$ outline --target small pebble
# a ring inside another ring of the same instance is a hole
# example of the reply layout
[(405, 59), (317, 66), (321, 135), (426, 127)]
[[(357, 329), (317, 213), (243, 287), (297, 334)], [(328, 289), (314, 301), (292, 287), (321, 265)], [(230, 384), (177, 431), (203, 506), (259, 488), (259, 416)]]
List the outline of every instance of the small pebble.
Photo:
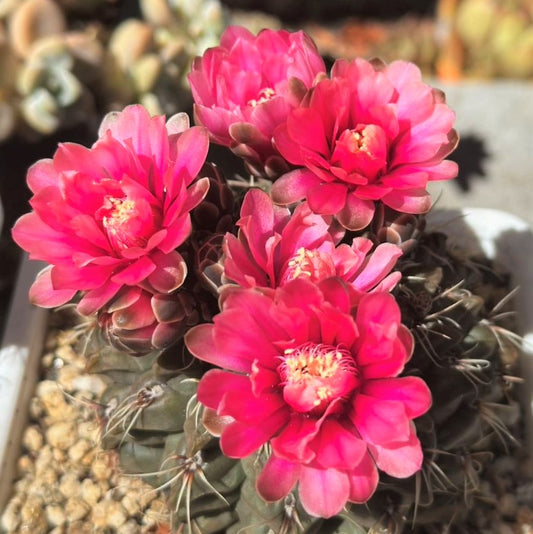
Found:
[(131, 519), (119, 527), (117, 529), (117, 534), (139, 534), (140, 530), (138, 523), (133, 519)]
[(97, 503), (92, 509), (91, 520), (95, 527), (104, 527), (108, 526), (118, 528), (128, 520), (127, 512), (121, 504), (121, 503), (110, 499), (106, 499)]
[(65, 396), (58, 386), (56, 382), (52, 380), (46, 380), (39, 383), (37, 387), (37, 396), (41, 399), (45, 412), (52, 421), (63, 421), (72, 417), (73, 411), (73, 407), (66, 402)]
[(79, 370), (72, 366), (65, 366), (58, 370), (57, 377), (57, 381), (60, 386), (66, 391), (70, 392), (76, 389), (74, 382), (79, 375)]
[(58, 477), (57, 471), (52, 467), (48, 467), (48, 468), (42, 470), (39, 474), (39, 479), (42, 483), (50, 485), (54, 485), (57, 483)]
[(92, 421), (83, 421), (78, 424), (78, 434), (80, 438), (86, 439), (92, 443), (97, 443), (99, 438), (99, 427), (96, 422), (91, 420)]
[(45, 444), (41, 450), (40, 450), (38, 455), (35, 460), (35, 469), (37, 474), (48, 468), (49, 466), (54, 464), (52, 447), (48, 444)]
[(36, 421), (41, 419), (44, 417), (45, 409), (43, 404), (40, 398), (35, 396), (30, 399), (29, 406), (29, 414), (31, 419)]
[(23, 478), (21, 479), (16, 481), (14, 485), (16, 491), (20, 493), (24, 494), (28, 493), (30, 488), (31, 488), (34, 481), (32, 478)]
[(55, 464), (59, 466), (64, 466), (67, 459), (67, 451), (59, 448), (53, 447), (52, 450), (52, 459)]
[(82, 390), (93, 393), (95, 395), (101, 395), (104, 391), (107, 386), (107, 384), (100, 376), (96, 375), (84, 374), (80, 375), (78, 374), (73, 380), (72, 384), (74, 389)]
[(61, 477), (60, 481), (59, 488), (62, 494), (67, 498), (78, 496), (80, 493), (80, 483), (76, 474), (71, 472), (67, 472)]
[(111, 468), (108, 456), (101, 455), (100, 457), (96, 458), (93, 462), (91, 467), (91, 471), (96, 480), (105, 480), (109, 477)]
[[(62, 359), (65, 363), (69, 363), (73, 366), (78, 365), (79, 368), (82, 369), (84, 368), (84, 364), (82, 359), (78, 356), (71, 346), (66, 344), (58, 347), (55, 351), (55, 356)], [(80, 365), (80, 361), (82, 362)]]
[(27, 473), (29, 475), (35, 473), (35, 464), (32, 458), (27, 455), (23, 455), (18, 458), (17, 463), (17, 467), (19, 476), (23, 476)]
[(44, 503), (42, 498), (34, 494), (30, 494), (20, 509), (20, 528), (21, 532), (27, 532), (33, 534), (37, 534), (41, 532), (46, 532), (46, 524), (47, 526), (44, 510)]
[(51, 504), (46, 509), (46, 517), (49, 525), (55, 527), (63, 525), (66, 521), (66, 517), (64, 507), (56, 504)]
[(145, 514), (142, 519), (143, 525), (151, 522), (160, 522), (164, 521), (167, 517), (168, 513), (168, 508), (164, 499), (159, 497), (152, 501), (149, 507), (145, 512)]
[(94, 525), (89, 522), (83, 521), (76, 521), (69, 523), (65, 534), (95, 534), (96, 530)]
[(22, 506), (24, 502), (24, 498), (22, 493), (16, 493), (14, 497), (8, 502), (3, 512), (1, 520), (1, 524), (4, 529), (9, 532), (15, 532), (20, 524), (20, 511)]
[(90, 507), (85, 501), (78, 497), (72, 497), (67, 499), (65, 510), (66, 515), (70, 521), (77, 521), (82, 519), (86, 517), (90, 510)]
[(68, 457), (71, 462), (76, 463), (80, 462), (81, 460), (92, 447), (91, 443), (85, 439), (79, 439), (69, 448), (68, 453)]
[(22, 439), (22, 444), (27, 450), (31, 452), (35, 452), (41, 449), (43, 445), (44, 440), (43, 435), (40, 429), (35, 425), (29, 425), (25, 430)]
[(139, 497), (140, 497), (139, 492), (134, 490), (130, 490), (122, 499), (121, 502), (124, 507), (131, 516), (135, 516), (142, 511), (142, 508)]
[(99, 501), (102, 496), (104, 492), (102, 486), (89, 478), (86, 478), (81, 481), (80, 488), (80, 493), (82, 497), (89, 505), (93, 506)]
[(64, 451), (68, 449), (77, 441), (78, 437), (76, 426), (73, 422), (65, 421), (59, 421), (49, 427), (46, 432), (46, 439), (49, 444), (58, 449)]

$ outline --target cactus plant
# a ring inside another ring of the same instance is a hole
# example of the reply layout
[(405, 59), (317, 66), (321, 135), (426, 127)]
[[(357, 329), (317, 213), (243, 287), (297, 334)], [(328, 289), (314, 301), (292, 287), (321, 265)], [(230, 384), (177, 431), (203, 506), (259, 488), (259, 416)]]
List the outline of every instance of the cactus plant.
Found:
[[(199, 125), (191, 128), (185, 115), (151, 117), (142, 106), (130, 106), (105, 118), (93, 148), (62, 144), (52, 159), (37, 162), (28, 174), (34, 212), (23, 216), (12, 229), (15, 240), (35, 258), (49, 262), (29, 292), (35, 303), (49, 308), (72, 302), (90, 321), (87, 370), (105, 375), (110, 383), (101, 401), (102, 447), (115, 451), (123, 470), (142, 477), (167, 494), (175, 533), (358, 533), (445, 532), (451, 523), (471, 532), (480, 525), (473, 513), (490, 506), (489, 461), (502, 455), (520, 439), (520, 410), (513, 388), (519, 342), (505, 311), (510, 299), (509, 277), (489, 261), (451, 249), (446, 234), (425, 229), (425, 216), (431, 205), (426, 182), (454, 178), (457, 165), (445, 159), (457, 143), (452, 114), (442, 94), (424, 83), (414, 64), (339, 60), (328, 75), (313, 43), (300, 34), (266, 31), (254, 36), (239, 27), (228, 29), (221, 46), (195, 62), (191, 76)], [(208, 137), (226, 147), (228, 157), (240, 156), (242, 165), (227, 179), (207, 154)]]

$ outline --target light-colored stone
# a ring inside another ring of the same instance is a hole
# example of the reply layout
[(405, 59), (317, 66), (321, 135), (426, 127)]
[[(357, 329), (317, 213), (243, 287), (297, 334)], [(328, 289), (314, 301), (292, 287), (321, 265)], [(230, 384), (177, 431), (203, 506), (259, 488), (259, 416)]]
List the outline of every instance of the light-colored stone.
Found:
[(91, 520), (95, 527), (104, 527), (108, 526), (118, 528), (126, 522), (128, 518), (127, 512), (124, 508), (121, 503), (110, 499), (106, 499), (97, 503), (92, 509)]
[(20, 532), (35, 534), (45, 533), (47, 525), (44, 510), (44, 502), (42, 498), (34, 494), (29, 494), (25, 502), (20, 509)]
[(71, 365), (67, 365), (58, 370), (57, 377), (57, 381), (60, 386), (66, 391), (70, 392), (76, 389), (74, 384), (79, 374), (79, 370), (75, 366)]
[(37, 387), (37, 396), (40, 398), (46, 413), (52, 421), (64, 421), (72, 418), (73, 411), (73, 407), (66, 402), (65, 395), (60, 389), (55, 381), (51, 380), (46, 380), (39, 383)]
[(100, 429), (96, 421), (91, 420), (89, 421), (83, 421), (78, 424), (78, 434), (80, 438), (84, 438), (94, 443), (98, 442), (99, 434)]
[(111, 467), (110, 462), (108, 456), (105, 455), (101, 455), (92, 462), (91, 471), (96, 480), (100, 480), (99, 481), (108, 479), (111, 474)]
[(53, 447), (52, 450), (52, 460), (56, 465), (65, 467), (65, 463), (67, 460), (67, 450), (64, 450), (59, 448)]
[(54, 465), (53, 454), (52, 447), (48, 444), (44, 444), (38, 455), (35, 460), (35, 469), (37, 474), (48, 468), (52, 465)]
[(43, 447), (44, 438), (42, 433), (40, 429), (35, 425), (31, 425), (25, 428), (22, 440), (22, 444), (28, 451), (33, 452), (39, 451)]
[(72, 385), (75, 389), (86, 392), (89, 392), (96, 396), (101, 395), (107, 386), (106, 381), (101, 377), (97, 375), (83, 374), (79, 374), (73, 378)]
[(139, 534), (140, 532), (140, 528), (138, 524), (134, 519), (131, 519), (119, 527), (117, 529), (117, 534)]
[(68, 524), (67, 531), (66, 529), (66, 534), (95, 534), (96, 530), (94, 525), (89, 522), (85, 521), (75, 521)]
[(77, 441), (78, 437), (76, 426), (73, 422), (67, 421), (60, 421), (55, 423), (48, 428), (46, 432), (46, 437), (47, 441), (51, 446), (63, 451), (67, 450)]
[(68, 449), (68, 457), (71, 462), (77, 463), (81, 461), (81, 460), (91, 448), (91, 444), (88, 440), (84, 439), (80, 439)]
[(65, 510), (65, 514), (69, 521), (77, 521), (82, 519), (86, 517), (90, 511), (91, 507), (85, 501), (78, 497), (72, 497), (67, 499)]
[(24, 503), (24, 498), (22, 493), (16, 493), (14, 497), (8, 502), (5, 508), (1, 518), (1, 524), (4, 529), (9, 532), (15, 532), (19, 526), (21, 521), (20, 512), (21, 508)]
[(55, 527), (63, 525), (66, 521), (66, 516), (65, 512), (64, 507), (56, 504), (53, 504), (46, 507), (46, 517), (48, 522), (51, 526)]
[(49, 485), (56, 485), (58, 478), (58, 474), (56, 470), (53, 466), (49, 466), (48, 468), (44, 469), (39, 473), (38, 478), (42, 483)]
[(39, 397), (35, 396), (30, 399), (29, 406), (29, 415), (32, 420), (39, 420), (43, 418), (45, 410), (42, 400)]
[(60, 345), (55, 351), (55, 356), (63, 360), (64, 362), (76, 365), (79, 369), (83, 369), (84, 366), (79, 357), (70, 345)]
[(35, 470), (35, 464), (32, 458), (27, 455), (23, 455), (18, 458), (17, 463), (17, 467), (19, 475), (33, 474)]
[(76, 474), (71, 472), (67, 472), (61, 477), (60, 481), (59, 488), (62, 494), (67, 498), (78, 496), (80, 493), (80, 483)]
[(149, 508), (146, 510), (142, 520), (143, 524), (165, 522), (168, 518), (169, 511), (166, 502), (162, 497), (158, 497), (151, 502)]
[(96, 504), (100, 499), (103, 495), (104, 491), (101, 485), (96, 483), (90, 478), (86, 478), (80, 482), (80, 490), (81, 496), (85, 502), (92, 506)]
[(132, 517), (142, 512), (143, 508), (141, 505), (139, 497), (140, 497), (139, 492), (134, 490), (132, 490), (125, 494), (121, 501), (122, 504), (127, 511)]
[(34, 482), (34, 479), (30, 477), (25, 477), (16, 481), (14, 484), (15, 491), (24, 494), (28, 493), (31, 487)]

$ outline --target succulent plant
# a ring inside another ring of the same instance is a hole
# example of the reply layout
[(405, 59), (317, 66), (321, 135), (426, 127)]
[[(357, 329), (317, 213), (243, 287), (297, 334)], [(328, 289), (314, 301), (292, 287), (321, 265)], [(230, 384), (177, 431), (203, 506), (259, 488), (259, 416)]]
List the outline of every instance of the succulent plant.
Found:
[[(29, 291), (34, 303), (53, 308), (70, 302), (89, 320), (88, 371), (106, 376), (109, 382), (99, 413), (103, 447), (114, 451), (123, 471), (145, 478), (168, 497), (172, 528), (179, 533), (230, 533), (444, 533), (455, 523), (459, 532), (480, 528), (479, 511), (491, 510), (490, 460), (504, 456), (520, 437), (521, 412), (513, 387), (519, 344), (506, 308), (512, 296), (508, 276), (487, 260), (450, 247), (446, 234), (425, 229), (431, 203), (426, 182), (454, 178), (458, 167), (446, 158), (457, 142), (452, 113), (442, 93), (425, 84), (413, 63), (339, 60), (327, 76), (311, 42), (304, 35), (267, 31), (255, 36), (240, 28), (231, 28), (221, 37), (223, 45), (205, 56), (234, 54), (229, 68), (224, 62), (197, 61), (194, 70), (195, 92), (203, 98), (202, 125), (191, 127), (184, 112), (167, 119), (149, 114), (140, 104), (106, 115), (91, 149), (68, 142), (60, 146), (52, 159), (38, 161), (28, 172), (34, 212), (23, 216), (12, 229), (15, 240), (35, 258), (49, 262)], [(208, 154), (209, 137), (227, 148), (224, 157), (242, 157), (240, 170), (226, 178)], [(136, 50), (120, 50), (115, 59), (126, 66), (144, 55), (154, 37), (149, 26), (130, 21), (144, 36)], [(272, 158), (283, 159), (283, 176), (273, 173)], [(288, 58), (305, 62), (306, 69), (294, 68)], [(216, 107), (206, 109), (213, 94), (221, 99)], [(252, 172), (248, 180), (238, 174), (246, 168)], [(241, 82), (228, 92), (229, 82)]]
[(83, 123), (94, 132), (105, 113), (135, 103), (141, 103), (154, 114), (173, 114), (188, 108), (192, 102), (186, 79), (192, 60), (209, 46), (214, 46), (226, 24), (225, 14), (218, 0), (205, 0), (201, 2), (149, 1), (138, 5), (144, 18), (127, 18), (127, 10), (119, 10), (118, 4), (112, 0), (14, 0), (0, 3), (0, 38), (2, 77), (0, 81), (0, 141), (16, 133), (25, 138), (34, 139)]
[(217, 0), (205, 0), (198, 2), (160, 0), (140, 2), (140, 8), (145, 20), (128, 19), (121, 22), (113, 31), (110, 38), (105, 67), (107, 86), (107, 90), (117, 106), (133, 102), (141, 103), (154, 114), (165, 113), (170, 115), (187, 108), (191, 104), (190, 93), (186, 80), (193, 58), (203, 53), (205, 49), (216, 44), (226, 22), (221, 5)]

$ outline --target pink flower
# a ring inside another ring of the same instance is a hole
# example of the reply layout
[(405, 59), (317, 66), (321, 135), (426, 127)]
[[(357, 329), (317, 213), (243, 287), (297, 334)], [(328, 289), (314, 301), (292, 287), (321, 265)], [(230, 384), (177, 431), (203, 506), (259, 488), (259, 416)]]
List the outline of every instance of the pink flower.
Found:
[(231, 148), (261, 173), (265, 165), (268, 173), (277, 174), (279, 165), (288, 168), (270, 142), (275, 127), (284, 122), (290, 109), (294, 108), (318, 75), (325, 72), (325, 65), (311, 39), (303, 32), (290, 33), (284, 30), (277, 31), (264, 29), (255, 37), (245, 28), (233, 26), (227, 29), (222, 37), (220, 46), (207, 50), (203, 56), (195, 60), (189, 79), (195, 103), (195, 120), (207, 128), (215, 142)]
[(423, 455), (412, 420), (427, 411), (431, 403), (430, 391), (422, 380), (413, 376), (398, 377), (412, 352), (413, 340), (407, 328), (400, 323), (400, 311), (394, 298), (388, 293), (372, 293), (362, 298), (356, 312), (352, 314), (346, 286), (338, 279), (329, 279), (316, 285), (305, 279), (296, 279), (275, 290), (232, 288), (223, 293), (220, 314), (214, 318), (214, 324), (202, 324), (191, 329), (185, 336), (186, 346), (196, 357), (223, 368), (208, 371), (199, 382), (198, 398), (208, 409), (215, 410), (224, 423), (219, 443), (225, 455), (235, 458), (246, 457), (268, 443), (272, 452), (257, 480), (257, 491), (266, 501), (276, 501), (287, 495), (297, 484), (301, 503), (311, 515), (326, 517), (338, 514), (347, 502), (364, 503), (374, 494), (378, 481), (378, 469), (398, 478), (409, 477), (421, 468)]
[(288, 209), (274, 205), (269, 195), (258, 189), (252, 189), (246, 194), (241, 209), (241, 218), (238, 222), (239, 230), (238, 236), (227, 233), (224, 242), (224, 277), (243, 287), (268, 287), (275, 288), (295, 278), (304, 277), (314, 282), (337, 276), (349, 283), (358, 296), (373, 289), (388, 291), (393, 288), (401, 276), (399, 272), (389, 274), (397, 259), (402, 253), (398, 246), (388, 243), (379, 245), (373, 253), (369, 253), (373, 245), (370, 240), (362, 237), (355, 238), (351, 245), (345, 244), (335, 245), (344, 232), (340, 233), (331, 226), (331, 218), (312, 213), (306, 203), (299, 204), (292, 215)]
[(84, 314), (92, 314), (103, 306), (124, 286), (140, 286), (154, 293), (170, 293), (182, 284), (187, 271), (182, 256), (175, 250), (191, 233), (190, 210), (200, 202), (207, 192), (208, 179), (196, 179), (206, 157), (208, 146), (208, 134), (203, 127), (188, 128), (188, 117), (184, 114), (176, 115), (165, 124), (163, 116), (151, 118), (142, 106), (131, 106), (119, 113), (111, 113), (103, 120), (97, 142), (90, 149), (70, 142), (59, 146), (53, 158), (39, 161), (29, 169), (27, 182), (34, 195), (30, 202), (34, 211), (21, 217), (13, 228), (13, 237), (20, 246), (29, 252), (31, 258), (46, 261), (51, 265), (40, 274), (30, 290), (30, 298), (40, 306), (55, 307), (71, 300), (79, 290), (84, 293), (77, 309)]
[(278, 127), (274, 135), (275, 144), (280, 153), (292, 164), (301, 167), (284, 175), (273, 184), (272, 195), (275, 202), (286, 205), (305, 197), (315, 213), (336, 215), (343, 226), (352, 230), (362, 229), (371, 221), (374, 211), (374, 203), (380, 201), (398, 211), (408, 213), (425, 213), (430, 207), (431, 202), (426, 187), (429, 181), (451, 179), (457, 175), (457, 164), (444, 159), (456, 146), (458, 138), (452, 127), (455, 115), (446, 104), (442, 93), (423, 83), (419, 69), (411, 63), (396, 61), (387, 66), (358, 59), (352, 62), (338, 60), (332, 68), (332, 79), (321, 81), (311, 90), (298, 108), (290, 112), (286, 122)]

